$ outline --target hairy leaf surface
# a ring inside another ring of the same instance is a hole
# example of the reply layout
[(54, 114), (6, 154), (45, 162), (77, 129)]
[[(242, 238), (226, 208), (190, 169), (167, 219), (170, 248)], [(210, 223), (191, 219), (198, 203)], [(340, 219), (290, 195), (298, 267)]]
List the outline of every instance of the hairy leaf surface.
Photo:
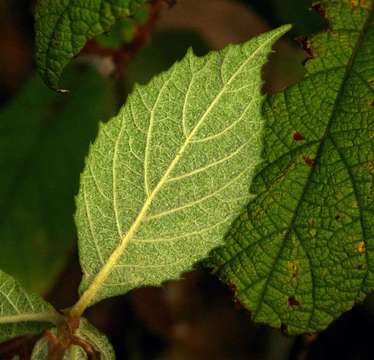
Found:
[(318, 34), (305, 44), (314, 58), (306, 63), (307, 75), (303, 81), (267, 99), (264, 108), (266, 120), (264, 151), (265, 158), (252, 184), (252, 191), (258, 195), (234, 224), (227, 237), (227, 247), (216, 250), (210, 261), (220, 278), (234, 286), (239, 300), (252, 312), (254, 320), (285, 328), (291, 333), (316, 332), (322, 330), (343, 312), (349, 309), (374, 287), (374, 94), (374, 46), (373, 1), (321, 1), (319, 9), (325, 12), (330, 25), (328, 31)]
[(272, 45), (289, 27), (287, 26), (263, 35), (244, 44), (231, 46), (203, 57), (197, 57), (191, 52), (169, 70), (156, 77), (147, 86), (137, 86), (118, 115), (100, 129), (98, 138), (90, 150), (78, 198), (76, 220), (78, 226), (80, 258), (84, 273), (81, 289), (84, 294), (72, 313), (79, 314), (87, 305), (107, 297), (122, 294), (133, 288), (148, 285), (159, 285), (166, 280), (176, 278), (221, 243), (225, 232), (232, 221), (249, 199), (249, 183), (254, 167), (258, 163), (261, 146), (261, 68)]
[(64, 265), (74, 243), (75, 231), (73, 218), (74, 208), (74, 196), (78, 191), (80, 174), (89, 143), (96, 136), (98, 120), (111, 115), (110, 90), (102, 78), (90, 71), (80, 75), (75, 72), (69, 74), (76, 78), (68, 83), (76, 90), (72, 95), (64, 96), (52, 92), (37, 78), (31, 79), (17, 97), (0, 112), (0, 268), (13, 276), (29, 289), (42, 292), (49, 288)]
[(117, 20), (128, 17), (135, 13), (139, 7), (148, 0), (93, 0), (89, 1), (75, 0), (39, 0), (37, 5), (35, 17), (36, 37), (36, 60), (40, 74), (48, 86), (54, 89), (58, 89), (60, 78), (64, 69), (74, 56), (78, 54), (88, 40), (93, 38), (110, 30)]
[(54, 326), (50, 323), (57, 319), (57, 315), (51, 305), (47, 303), (39, 297), (33, 294), (26, 292), (12, 277), (1, 271), (0, 272), (0, 342), (6, 341), (14, 337), (32, 333), (37, 333), (48, 327)]
[[(101, 360), (115, 360), (115, 355), (113, 349), (106, 336), (99, 332), (94, 326), (89, 323), (86, 319), (82, 318), (78, 329), (77, 330), (74, 335), (82, 340), (91, 347), (93, 353), (99, 357), (89, 357), (82, 347), (74, 345), (72, 346), (66, 351), (62, 360), (87, 360), (93, 358), (98, 358)], [(48, 344), (45, 338), (38, 341), (33, 350), (31, 360), (44, 360), (48, 359)], [(56, 329), (52, 329), (51, 331), (54, 335), (58, 335)]]

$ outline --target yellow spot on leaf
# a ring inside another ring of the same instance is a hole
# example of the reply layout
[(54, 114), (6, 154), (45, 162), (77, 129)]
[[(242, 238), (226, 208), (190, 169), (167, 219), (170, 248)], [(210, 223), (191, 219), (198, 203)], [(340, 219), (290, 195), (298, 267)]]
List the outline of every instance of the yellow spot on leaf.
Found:
[(362, 241), (358, 244), (357, 249), (360, 254), (366, 253), (365, 252), (365, 243), (366, 242)]
[(358, 201), (353, 201), (351, 206), (353, 207), (351, 208), (359, 208), (359, 206), (357, 202)]
[(291, 278), (291, 280), (296, 280), (298, 273), (299, 268), (299, 264), (298, 261), (288, 261), (288, 270), (290, 274)]
[(374, 174), (374, 161), (369, 162), (369, 165), (368, 165), (370, 172)]

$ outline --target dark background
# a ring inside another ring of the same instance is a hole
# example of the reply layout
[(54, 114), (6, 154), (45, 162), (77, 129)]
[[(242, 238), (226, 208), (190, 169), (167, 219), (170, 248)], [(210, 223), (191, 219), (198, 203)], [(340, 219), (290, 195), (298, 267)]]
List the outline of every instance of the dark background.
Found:
[[(374, 321), (374, 298), (369, 299), (345, 314), (322, 333), (293, 337), (282, 334), (281, 330), (272, 329), (252, 322), (249, 313), (233, 300), (231, 291), (205, 270), (197, 269), (180, 281), (167, 283), (161, 288), (147, 288), (135, 290), (124, 296), (104, 301), (89, 310), (88, 317), (97, 327), (109, 336), (119, 359), (209, 360), (240, 359), (283, 360), (345, 359), (353, 360), (374, 359), (373, 335)], [(272, 57), (264, 72), (265, 85), (264, 92), (273, 93), (301, 79), (303, 75), (302, 61), (306, 56), (294, 40), (297, 36), (310, 34), (323, 29), (326, 24), (316, 12), (310, 10), (311, 2), (307, 0), (251, 0), (238, 2), (226, 0), (181, 0), (173, 7), (163, 6), (157, 23), (146, 43), (133, 54), (122, 75), (110, 72), (101, 64), (100, 70), (114, 87), (117, 106), (123, 103), (134, 82), (146, 82), (155, 74), (169, 67), (174, 61), (183, 56), (187, 48), (192, 46), (197, 54), (203, 54), (211, 48), (219, 48), (230, 42), (239, 42), (257, 34), (285, 23), (293, 23), (293, 30), (277, 46), (277, 52)], [(33, 0), (0, 0), (0, 106), (4, 107), (15, 98), (25, 83), (35, 71), (33, 19), (32, 14)], [(76, 292), (80, 279), (80, 270), (75, 249), (72, 249), (69, 259), (56, 284), (43, 295), (58, 308), (70, 306), (76, 299)], [(0, 344), (0, 359), (7, 359), (14, 343)], [(83, 63), (98, 64), (101, 59), (93, 61), (92, 54)], [(22, 342), (26, 355), (29, 342)], [(80, 60), (79, 67), (85, 67)]]

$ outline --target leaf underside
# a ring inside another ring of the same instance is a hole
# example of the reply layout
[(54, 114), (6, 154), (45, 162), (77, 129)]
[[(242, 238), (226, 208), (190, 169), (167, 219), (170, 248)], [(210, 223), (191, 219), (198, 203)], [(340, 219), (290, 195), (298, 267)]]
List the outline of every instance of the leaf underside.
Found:
[(273, 43), (290, 27), (283, 27), (241, 45), (234, 45), (200, 58), (189, 52), (185, 58), (144, 86), (137, 86), (117, 117), (101, 127), (98, 138), (90, 150), (77, 201), (76, 223), (78, 227), (80, 260), (84, 273), (81, 289), (84, 293), (81, 302), (85, 306), (101, 299), (125, 293), (133, 288), (148, 285), (159, 285), (165, 280), (177, 278), (222, 241), (224, 233), (249, 199), (249, 181), (261, 149), (261, 69)]
[[(97, 133), (98, 120), (111, 114), (111, 93), (109, 88), (100, 76), (91, 71), (85, 71), (79, 75), (74, 71), (68, 75), (70, 85), (75, 89), (74, 94), (62, 96), (51, 91), (36, 77), (32, 78), (18, 96), (0, 112), (0, 246), (0, 268), (13, 276), (27, 288), (42, 293), (50, 287), (65, 264), (73, 245), (75, 230), (72, 214), (74, 210), (74, 196), (78, 191), (80, 174), (89, 145)], [(75, 80), (71, 81), (70, 76)]]
[(307, 75), (303, 81), (267, 99), (264, 108), (266, 122), (264, 140), (264, 161), (257, 172), (251, 189), (257, 196), (233, 225), (227, 237), (227, 246), (216, 250), (209, 262), (220, 278), (235, 287), (238, 300), (252, 312), (254, 320), (287, 329), (291, 334), (321, 331), (343, 312), (348, 310), (374, 288), (374, 90), (374, 46), (373, 1), (322, 1), (319, 8), (323, 9), (329, 22), (329, 30), (316, 35), (307, 42), (308, 52), (314, 56), (306, 64)]
[(18, 336), (34, 333), (38, 333), (47, 327), (53, 325), (46, 323), (46, 319), (53, 316), (54, 312), (53, 308), (36, 295), (27, 293), (12, 277), (1, 271), (0, 272), (0, 343)]
[(36, 44), (36, 60), (39, 72), (41, 76), (49, 87), (53, 89), (59, 89), (59, 81), (64, 69), (74, 56), (76, 56), (84, 46), (87, 41), (110, 30), (117, 21), (133, 15), (141, 5), (148, 0), (93, 0), (89, 1), (75, 0), (39, 0), (37, 4), (35, 16)]

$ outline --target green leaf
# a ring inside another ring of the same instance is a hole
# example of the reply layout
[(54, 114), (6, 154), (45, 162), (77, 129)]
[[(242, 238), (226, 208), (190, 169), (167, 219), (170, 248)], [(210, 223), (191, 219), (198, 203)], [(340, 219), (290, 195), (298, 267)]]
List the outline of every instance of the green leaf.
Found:
[[(94, 326), (89, 323), (86, 319), (82, 318), (78, 329), (77, 330), (74, 335), (84, 341), (85, 343), (90, 345), (93, 351), (100, 354), (100, 360), (114, 360), (115, 358), (114, 352), (112, 347), (105, 335), (101, 334)], [(44, 360), (48, 359), (48, 344), (46, 338), (43, 338), (38, 341), (33, 350), (31, 360)], [(84, 360), (91, 359), (81, 347), (74, 345), (72, 345), (65, 353), (62, 360)], [(57, 337), (57, 330), (52, 328), (51, 332)]]
[(48, 86), (54, 89), (58, 89), (61, 76), (64, 69), (74, 56), (78, 54), (88, 40), (93, 38), (110, 30), (117, 20), (123, 19), (132, 15), (137, 12), (138, 8), (144, 4), (147, 0), (93, 0), (89, 1), (77, 0), (39, 0), (36, 9), (35, 18), (36, 40), (36, 60), (39, 71), (42, 77)]
[(109, 33), (105, 33), (95, 38), (95, 41), (106, 48), (119, 49), (125, 44), (131, 43), (134, 39), (136, 35), (139, 26), (144, 25), (147, 21), (151, 12), (151, 6), (153, 6), (148, 3), (146, 3), (141, 6), (138, 6), (135, 10), (132, 16), (118, 22), (114, 25)]
[(80, 258), (84, 273), (81, 289), (84, 294), (71, 313), (78, 316), (89, 305), (101, 299), (125, 293), (131, 289), (146, 285), (159, 285), (166, 280), (176, 278), (223, 241), (224, 233), (234, 218), (250, 198), (248, 183), (254, 167), (258, 163), (261, 146), (261, 69), (274, 41), (288, 30), (287, 26), (261, 36), (242, 45), (234, 45), (200, 58), (189, 52), (185, 58), (144, 86), (137, 86), (118, 115), (100, 129), (98, 138), (90, 151), (85, 170), (81, 178), (81, 185), (77, 203), (76, 223), (78, 227)]
[(14, 337), (33, 333), (37, 333), (52, 325), (47, 323), (54, 323), (58, 321), (60, 317), (50, 305), (36, 295), (27, 293), (12, 277), (1, 271), (0, 272), (0, 342), (8, 340)]
[(309, 42), (314, 58), (306, 63), (307, 75), (303, 81), (267, 99), (264, 108), (266, 123), (264, 139), (264, 161), (256, 174), (251, 190), (258, 195), (234, 224), (227, 237), (227, 246), (214, 252), (210, 262), (221, 279), (236, 287), (236, 296), (245, 307), (251, 310), (254, 320), (285, 328), (292, 334), (321, 331), (343, 312), (348, 310), (374, 287), (374, 110), (373, 106), (374, 54), (373, 1), (362, 1), (340, 0), (320, 2), (330, 23), (328, 31), (316, 35)]
[(41, 293), (47, 290), (54, 281), (64, 265), (74, 245), (75, 229), (73, 218), (74, 208), (74, 196), (78, 191), (80, 174), (90, 141), (96, 136), (98, 120), (111, 114), (110, 89), (101, 77), (90, 71), (80, 75), (75, 71), (71, 75), (75, 80), (69, 82), (76, 91), (68, 96), (62, 96), (51, 91), (37, 78), (31, 79), (13, 102), (0, 112), (0, 268), (13, 276), (27, 288)]

